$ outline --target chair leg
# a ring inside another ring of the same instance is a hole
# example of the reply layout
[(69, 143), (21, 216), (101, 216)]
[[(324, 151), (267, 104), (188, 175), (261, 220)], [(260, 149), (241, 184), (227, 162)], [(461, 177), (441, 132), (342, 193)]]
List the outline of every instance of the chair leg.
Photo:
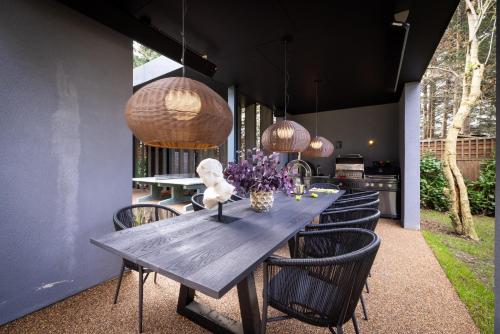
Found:
[(138, 311), (138, 325), (139, 333), (142, 333), (142, 328), (143, 308), (143, 287), (144, 283), (143, 276), (143, 267), (139, 266), (139, 292)]
[(356, 317), (357, 316), (353, 313), (352, 317), (353, 327), (354, 325), (355, 334), (359, 334), (359, 328), (358, 323)]
[(360, 299), (360, 300), (362, 307), (364, 318), (366, 320), (368, 320), (368, 316), (366, 308), (364, 299), (362, 293)]
[(154, 282), (156, 285), (157, 281), (157, 274), (155, 271), (154, 276)]
[(329, 326), (328, 329), (329, 329), (331, 333), (336, 334), (343, 334), (343, 329), (342, 325), (337, 325), (336, 329), (333, 328)]
[(122, 261), (122, 265), (119, 278), (118, 281), (116, 290), (114, 298), (113, 304), (116, 304), (117, 302), (118, 297), (122, 281), (122, 278), (124, 273), (125, 265), (123, 259)]
[(267, 265), (268, 264), (264, 263), (263, 272), (263, 294), (262, 311), (261, 330), (261, 334), (266, 334), (267, 321), (268, 317), (268, 295), (267, 297), (268, 289), (268, 270)]
[(369, 293), (370, 293), (369, 286), (368, 287), (368, 283), (366, 280), (365, 284), (366, 292)]

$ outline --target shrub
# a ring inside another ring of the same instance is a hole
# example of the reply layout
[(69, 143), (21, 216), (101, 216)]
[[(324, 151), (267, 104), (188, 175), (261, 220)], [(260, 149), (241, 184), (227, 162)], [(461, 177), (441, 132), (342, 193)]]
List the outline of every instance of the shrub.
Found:
[(447, 183), (443, 171), (442, 162), (431, 155), (426, 155), (422, 157), (420, 165), (420, 203), (421, 207), (441, 211), (447, 211), (449, 208), (449, 199), (446, 192)]
[(494, 157), (493, 159), (483, 162), (481, 167), (480, 174), (477, 180), (473, 182), (468, 182), (467, 186), (469, 199), (472, 214), (482, 214), (490, 216), (494, 216), (495, 212), (495, 196), (496, 174), (496, 161)]

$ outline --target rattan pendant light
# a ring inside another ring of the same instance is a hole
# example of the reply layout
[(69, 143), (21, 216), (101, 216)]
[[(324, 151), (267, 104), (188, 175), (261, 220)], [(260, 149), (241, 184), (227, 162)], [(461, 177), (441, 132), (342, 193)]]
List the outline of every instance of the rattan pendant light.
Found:
[(284, 119), (270, 126), (263, 132), (261, 140), (262, 145), (265, 150), (271, 152), (302, 152), (307, 148), (310, 141), (310, 134), (305, 128), (296, 122), (292, 121), (286, 119), (288, 99), (288, 83), (287, 60), (287, 41), (285, 38), (284, 42), (285, 76), (285, 92), (284, 115)]
[(215, 148), (223, 144), (227, 138), (233, 126), (233, 116), (226, 101), (210, 88), (202, 83), (185, 77), (184, 55), (185, 51), (184, 23), (185, 15), (185, 0), (183, 0), (182, 5), (183, 14), (182, 19), (182, 55), (181, 62), (183, 66), (183, 77), (173, 77), (157, 80), (139, 89), (129, 100), (126, 106), (125, 115), (128, 126), (137, 138), (147, 145), (157, 147), (187, 149), (206, 149)]
[(333, 144), (327, 139), (317, 135), (318, 119), (318, 85), (319, 81), (315, 81), (315, 92), (316, 108), (315, 112), (316, 116), (315, 125), (315, 137), (311, 140), (309, 145), (303, 153), (304, 156), (309, 157), (328, 157), (333, 154), (334, 148)]

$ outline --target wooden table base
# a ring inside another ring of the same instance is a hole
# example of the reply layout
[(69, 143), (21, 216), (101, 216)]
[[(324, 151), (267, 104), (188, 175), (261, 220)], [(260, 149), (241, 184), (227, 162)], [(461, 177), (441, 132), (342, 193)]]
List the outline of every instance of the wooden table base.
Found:
[(261, 322), (253, 272), (240, 282), (237, 287), (242, 323), (233, 320), (211, 309), (207, 306), (194, 301), (195, 290), (187, 287), (181, 284), (178, 302), (177, 311), (180, 314), (208, 330), (215, 333), (234, 334), (234, 333), (255, 334), (260, 333), (261, 326)]

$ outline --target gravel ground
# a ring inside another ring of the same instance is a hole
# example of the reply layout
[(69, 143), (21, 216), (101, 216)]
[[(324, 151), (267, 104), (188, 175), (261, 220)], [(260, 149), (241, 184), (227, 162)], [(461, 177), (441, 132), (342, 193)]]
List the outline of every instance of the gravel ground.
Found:
[[(420, 233), (402, 229), (394, 221), (382, 219), (376, 232), (382, 237), (382, 244), (369, 280), (370, 293), (365, 295), (370, 319), (365, 322), (357, 309), (361, 333), (479, 333), (468, 313)], [(117, 306), (112, 304), (116, 280), (109, 281), (3, 326), (0, 329), (1, 333), (136, 333), (137, 325), (137, 272), (125, 273)], [(156, 286), (150, 278), (146, 283), (144, 291), (144, 333), (207, 333), (205, 330), (176, 313), (176, 307), (178, 292), (178, 284), (159, 275)], [(200, 294), (195, 297), (233, 319), (240, 320), (236, 288), (218, 301)], [(268, 323), (268, 333), (329, 333), (327, 329), (306, 325), (294, 320)], [(262, 273), (259, 268), (256, 273), (257, 290), (262, 292)], [(354, 333), (351, 322), (344, 325), (346, 333)], [(287, 249), (282, 249), (280, 255), (287, 255)]]

